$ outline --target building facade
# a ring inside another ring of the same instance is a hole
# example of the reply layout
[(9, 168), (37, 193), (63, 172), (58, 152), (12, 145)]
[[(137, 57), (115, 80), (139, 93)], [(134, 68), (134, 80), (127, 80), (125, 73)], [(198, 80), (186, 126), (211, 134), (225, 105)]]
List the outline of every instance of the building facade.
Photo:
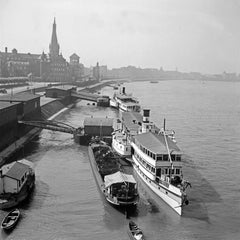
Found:
[(75, 53), (70, 56), (70, 60), (69, 64), (60, 52), (60, 46), (58, 42), (57, 35), (57, 27), (55, 17), (53, 22), (51, 40), (49, 46), (49, 53), (47, 54), (43, 52), (42, 54), (20, 53), (14, 48), (10, 53), (6, 47), (4, 52), (0, 52), (0, 77), (4, 78), (13, 77), (29, 77), (29, 76), (41, 78), (41, 80), (51, 82), (64, 82), (81, 81), (82, 77), (84, 74), (84, 66), (79, 61), (80, 57)]
[(80, 63), (80, 57), (75, 53), (70, 56), (69, 69), (69, 73), (72, 81), (75, 82), (73, 81), (78, 81), (82, 80), (82, 78), (84, 74), (84, 65)]
[(33, 127), (20, 124), (18, 124), (18, 120), (35, 120), (40, 119), (41, 115), (40, 100), (41, 95), (34, 94), (30, 93), (20, 93), (18, 94), (14, 94), (13, 96), (9, 95), (4, 95), (0, 96), (0, 134), (1, 138), (0, 145), (0, 150), (5, 148), (32, 129)]
[(93, 67), (93, 73), (92, 76), (93, 74), (93, 79), (99, 81), (100, 81), (100, 69), (98, 61), (95, 67)]
[(32, 76), (39, 77), (40, 75), (40, 55), (38, 54), (24, 53), (18, 53), (17, 49), (14, 48), (11, 52), (8, 52), (8, 50), (6, 46), (4, 52), (0, 52), (0, 77), (25, 77), (29, 75), (30, 73)]

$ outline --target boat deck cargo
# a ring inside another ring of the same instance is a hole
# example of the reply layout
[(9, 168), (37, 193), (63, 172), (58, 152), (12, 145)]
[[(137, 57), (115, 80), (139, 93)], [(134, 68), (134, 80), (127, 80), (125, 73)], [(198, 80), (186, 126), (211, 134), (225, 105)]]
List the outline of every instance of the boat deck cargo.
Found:
[(115, 206), (123, 206), (125, 207), (135, 205), (137, 204), (139, 197), (138, 195), (137, 184), (133, 176), (129, 174), (124, 173), (121, 168), (119, 161), (119, 157), (114, 154), (111, 147), (102, 142), (96, 143), (91, 143), (89, 147), (89, 156), (90, 162), (94, 176), (98, 185), (104, 196), (108, 202)]

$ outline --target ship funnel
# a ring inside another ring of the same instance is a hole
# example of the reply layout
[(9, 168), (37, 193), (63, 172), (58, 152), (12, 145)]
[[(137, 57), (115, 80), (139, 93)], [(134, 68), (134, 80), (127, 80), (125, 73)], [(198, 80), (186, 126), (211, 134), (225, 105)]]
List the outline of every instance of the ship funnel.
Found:
[(122, 87), (122, 94), (125, 94), (125, 87)]
[(143, 112), (143, 121), (144, 123), (148, 123), (149, 121), (150, 114), (150, 110), (148, 109), (144, 109)]
[(153, 123), (152, 123), (149, 121), (150, 111), (149, 109), (144, 109), (143, 112), (143, 120), (141, 130), (142, 133), (151, 132), (153, 128)]

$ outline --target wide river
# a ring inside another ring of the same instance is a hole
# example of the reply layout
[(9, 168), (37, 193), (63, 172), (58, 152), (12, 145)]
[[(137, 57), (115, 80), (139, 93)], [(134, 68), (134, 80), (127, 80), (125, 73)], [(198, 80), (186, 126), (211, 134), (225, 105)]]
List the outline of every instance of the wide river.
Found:
[[(157, 240), (199, 240), (203, 239), (240, 240), (240, 92), (240, 83), (233, 82), (179, 81), (162, 81), (158, 83), (143, 82), (125, 83), (126, 91), (131, 93), (140, 100), (142, 107), (150, 109), (151, 120), (161, 127), (165, 117), (167, 129), (175, 129), (178, 145), (184, 153), (184, 176), (193, 184), (188, 194), (190, 203), (185, 209), (184, 215), (180, 217), (162, 201), (157, 199), (139, 184), (139, 188), (141, 199), (136, 211), (130, 218), (143, 229), (146, 239)], [(24, 157), (34, 163), (36, 174), (36, 187), (29, 201), (21, 207), (22, 217), (14, 230), (7, 234), (2, 231), (0, 235), (0, 239), (23, 240), (63, 240), (67, 239), (96, 240), (129, 240), (126, 230), (128, 221), (123, 214), (109, 205), (101, 195), (94, 180), (88, 158), (87, 147), (80, 146), (73, 141), (72, 136), (68, 134), (43, 130), (39, 138), (32, 143), (25, 147), (20, 158)], [(72, 108), (55, 119), (76, 126), (82, 126), (85, 116), (100, 116), (117, 117), (118, 113), (115, 109), (96, 107), (82, 100)], [(106, 87), (100, 91), (104, 94), (113, 95), (113, 87)], [(0, 221), (6, 212), (0, 210)]]

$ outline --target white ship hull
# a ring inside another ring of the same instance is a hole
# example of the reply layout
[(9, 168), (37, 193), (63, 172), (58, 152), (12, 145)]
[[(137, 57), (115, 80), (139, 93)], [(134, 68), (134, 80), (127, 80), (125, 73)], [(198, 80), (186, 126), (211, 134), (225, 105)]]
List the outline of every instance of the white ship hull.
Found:
[(118, 104), (114, 99), (110, 99), (110, 106), (114, 108), (118, 108)]
[(119, 111), (120, 110), (124, 112), (140, 112), (140, 106), (138, 104), (134, 104), (130, 103), (132, 104), (128, 104), (120, 102), (118, 103), (119, 107)]
[(141, 166), (135, 158), (133, 155), (133, 162), (134, 162), (133, 166), (136, 173), (149, 189), (150, 189), (160, 198), (166, 203), (176, 212), (180, 215), (182, 215), (182, 196), (180, 196), (171, 191), (165, 186), (161, 184), (157, 184), (156, 182), (151, 180), (147, 175), (145, 175), (143, 171), (144, 171), (141, 167)]
[(113, 134), (112, 143), (112, 147), (116, 153), (117, 152), (121, 157), (130, 157), (131, 155), (131, 145), (126, 142), (128, 141), (123, 142), (123, 138), (119, 138), (119, 137), (115, 135), (115, 137)]
[(121, 99), (115, 98), (111, 99), (110, 100), (110, 106), (114, 108), (116, 108), (124, 112), (129, 112), (133, 111), (136, 112), (140, 112), (140, 105), (138, 103), (134, 103), (131, 101), (123, 102)]

